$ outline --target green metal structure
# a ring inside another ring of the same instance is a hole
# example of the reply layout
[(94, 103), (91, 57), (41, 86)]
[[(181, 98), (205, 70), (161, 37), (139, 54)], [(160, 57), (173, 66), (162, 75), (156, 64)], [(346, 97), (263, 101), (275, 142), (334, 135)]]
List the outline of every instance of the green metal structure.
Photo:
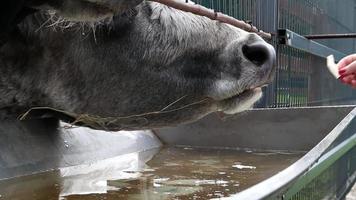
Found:
[[(351, 186), (356, 175), (355, 171), (356, 163), (355, 157), (356, 153), (356, 135), (354, 135), (329, 152), (319, 161), (318, 165), (314, 166), (311, 170), (306, 173), (292, 185), (284, 195), (284, 199), (298, 200), (307, 199), (340, 199), (347, 193), (347, 189)], [(346, 182), (346, 184), (340, 184), (340, 182)]]

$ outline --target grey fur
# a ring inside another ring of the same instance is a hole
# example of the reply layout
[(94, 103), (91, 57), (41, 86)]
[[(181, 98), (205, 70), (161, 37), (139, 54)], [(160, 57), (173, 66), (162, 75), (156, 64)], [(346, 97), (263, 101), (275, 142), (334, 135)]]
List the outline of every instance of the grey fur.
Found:
[[(273, 73), (274, 49), (255, 34), (251, 34), (231, 26), (170, 8), (154, 2), (143, 2), (135, 8), (100, 22), (90, 24), (76, 23), (57, 20), (58, 24), (53, 24), (53, 16), (47, 13), (36, 14), (27, 18), (19, 27), (21, 35), (17, 36), (0, 48), (0, 111), (3, 117), (16, 117), (30, 108), (38, 106), (45, 106), (76, 113), (94, 115), (104, 117), (120, 117), (160, 111), (166, 111), (160, 115), (147, 116), (139, 125), (129, 126), (125, 129), (154, 128), (179, 124), (196, 120), (211, 112), (220, 111), (232, 113), (247, 109), (261, 96), (260, 90), (251, 90), (240, 94), (245, 90), (257, 87), (269, 82)], [(242, 45), (260, 41), (270, 49), (271, 61), (262, 66), (257, 66), (245, 58), (241, 51)]]
[(49, 10), (56, 11), (57, 14), (69, 20), (74, 21), (96, 21), (104, 19), (108, 17), (112, 17), (114, 14), (121, 13), (125, 11), (133, 8), (142, 2), (144, 0), (38, 0), (37, 4), (35, 0), (29, 2), (29, 5), (34, 8), (44, 10)]

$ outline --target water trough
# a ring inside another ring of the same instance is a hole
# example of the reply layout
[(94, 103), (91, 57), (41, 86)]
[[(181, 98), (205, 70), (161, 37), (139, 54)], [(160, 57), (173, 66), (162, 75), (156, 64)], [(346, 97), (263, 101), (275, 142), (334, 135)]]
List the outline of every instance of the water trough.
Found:
[[(55, 176), (70, 177), (65, 180), (72, 186), (62, 188), (60, 196), (81, 195), (92, 193), (106, 193), (109, 188), (108, 184), (96, 185), (94, 189), (84, 187), (84, 182), (89, 182), (104, 177), (104, 180), (112, 180), (123, 176), (129, 178), (143, 173), (129, 173), (127, 169), (134, 171), (142, 167), (156, 155), (159, 148), (177, 146), (185, 148), (200, 148), (213, 150), (230, 149), (252, 152), (304, 152), (305, 155), (296, 162), (268, 179), (236, 194), (222, 195), (231, 199), (307, 199), (313, 195), (314, 199), (326, 198), (331, 195), (337, 199), (343, 198), (350, 188), (356, 177), (356, 138), (354, 132), (356, 124), (354, 106), (269, 109), (258, 109), (234, 116), (223, 118), (213, 114), (195, 123), (151, 131), (118, 132), (116, 133), (92, 130), (87, 128), (69, 128), (64, 124), (54, 119), (19, 121), (0, 121), (0, 181), (0, 198), (6, 199), (6, 192), (10, 191), (10, 185), (19, 185), (23, 188), (30, 187), (34, 180), (20, 183), (16, 181), (22, 178), (53, 171), (60, 171)], [(74, 182), (73, 178), (81, 174), (86, 175), (81, 178), (82, 182)], [(43, 187), (52, 183), (37, 177)], [(141, 195), (139, 199), (154, 199), (151, 195)], [(169, 157), (159, 160), (163, 163)]]

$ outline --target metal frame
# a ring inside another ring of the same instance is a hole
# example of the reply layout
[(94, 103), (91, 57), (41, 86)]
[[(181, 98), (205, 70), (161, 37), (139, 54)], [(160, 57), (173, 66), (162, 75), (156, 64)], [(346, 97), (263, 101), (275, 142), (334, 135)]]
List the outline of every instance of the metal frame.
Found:
[[(312, 168), (296, 181), (296, 183), (291, 186), (288, 190), (284, 196), (284, 199), (290, 199), (296, 194), (307, 184), (322, 173), (339, 159), (353, 148), (356, 147), (356, 134), (343, 142), (325, 154), (320, 160), (317, 165)], [(351, 179), (355, 179), (354, 172), (350, 177)], [(350, 180), (351, 183), (354, 180)]]
[(287, 29), (279, 29), (278, 32), (278, 36), (279, 44), (288, 46), (307, 52), (314, 55), (326, 58), (326, 57), (330, 55), (334, 55), (336, 61), (338, 61), (342, 59), (342, 58), (346, 56), (346, 54), (331, 48), (319, 43), (312, 40), (307, 39), (307, 38)]
[(356, 33), (345, 33), (343, 34), (318, 34), (308, 35), (304, 35), (305, 38), (310, 39), (339, 39), (356, 38)]

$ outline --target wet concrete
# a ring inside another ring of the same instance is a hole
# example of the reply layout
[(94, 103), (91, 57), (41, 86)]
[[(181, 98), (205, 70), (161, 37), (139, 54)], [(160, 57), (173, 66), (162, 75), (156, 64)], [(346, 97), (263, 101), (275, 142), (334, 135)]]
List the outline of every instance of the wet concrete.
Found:
[(133, 153), (88, 164), (62, 168), (56, 171), (1, 181), (0, 186), (0, 200), (36, 199), (40, 200), (63, 199), (93, 200), (106, 199), (141, 199), (145, 200), (174, 199), (205, 199), (222, 197), (237, 193), (273, 175), (291, 164), (301, 157), (303, 153), (239, 151), (235, 150), (179, 148), (171, 148), (156, 149), (138, 153)]

